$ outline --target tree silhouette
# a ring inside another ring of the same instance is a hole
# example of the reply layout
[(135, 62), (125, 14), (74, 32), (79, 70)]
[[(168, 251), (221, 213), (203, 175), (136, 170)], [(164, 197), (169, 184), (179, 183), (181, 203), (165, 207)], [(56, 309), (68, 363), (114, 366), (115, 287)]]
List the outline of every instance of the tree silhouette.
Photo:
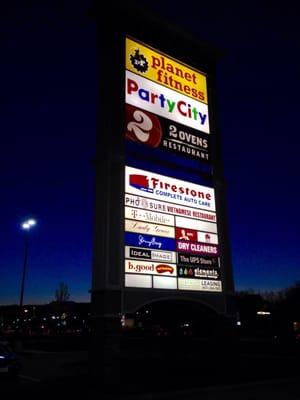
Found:
[(55, 291), (55, 301), (61, 303), (68, 301), (70, 297), (70, 295), (67, 284), (63, 283), (65, 282), (60, 282), (59, 286)]

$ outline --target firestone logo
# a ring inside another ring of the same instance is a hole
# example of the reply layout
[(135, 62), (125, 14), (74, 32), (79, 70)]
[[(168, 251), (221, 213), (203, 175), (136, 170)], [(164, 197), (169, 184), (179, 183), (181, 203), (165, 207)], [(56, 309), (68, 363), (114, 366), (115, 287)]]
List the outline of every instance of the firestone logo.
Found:
[(149, 181), (147, 176), (146, 175), (132, 174), (129, 177), (129, 184), (133, 187), (142, 191), (153, 193), (153, 189), (149, 187)]

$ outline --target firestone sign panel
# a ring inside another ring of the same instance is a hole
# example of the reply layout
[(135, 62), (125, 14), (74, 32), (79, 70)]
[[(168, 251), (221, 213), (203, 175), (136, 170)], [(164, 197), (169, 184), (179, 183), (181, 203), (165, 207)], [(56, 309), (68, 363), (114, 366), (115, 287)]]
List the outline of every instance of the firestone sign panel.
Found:
[(215, 211), (215, 204), (214, 189), (187, 182), (153, 173), (149, 171), (140, 170), (126, 166), (125, 173), (125, 192), (137, 195), (143, 195), (148, 198), (162, 201), (166, 201), (180, 205), (187, 206), (191, 206), (195, 208), (200, 208), (204, 210)]
[(150, 159), (143, 160), (145, 148), (153, 159), (157, 156), (167, 165), (175, 155), (184, 167), (186, 160), (194, 160), (198, 163), (210, 164), (210, 133), (206, 77), (203, 73), (161, 52), (130, 38), (126, 38), (125, 83), (125, 119), (124, 136), (132, 152), (128, 158), (125, 150), (126, 164), (125, 168), (124, 229), (125, 260), (124, 261), (125, 287), (149, 290), (166, 290), (222, 292), (222, 272), (220, 266), (220, 251), (217, 227), (217, 218), (214, 185), (202, 185), (195, 179), (182, 179), (176, 168), (167, 174)]

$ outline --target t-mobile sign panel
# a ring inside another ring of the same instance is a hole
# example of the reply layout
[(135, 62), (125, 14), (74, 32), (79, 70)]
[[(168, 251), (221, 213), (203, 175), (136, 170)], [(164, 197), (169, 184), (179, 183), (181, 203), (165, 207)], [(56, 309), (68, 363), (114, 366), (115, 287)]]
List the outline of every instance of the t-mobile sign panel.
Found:
[[(124, 261), (125, 287), (149, 290), (201, 291), (222, 292), (222, 286), (219, 255), (219, 246), (215, 197), (215, 191), (212, 186), (199, 184), (192, 179), (188, 181), (179, 178), (176, 166), (166, 175), (163, 165), (174, 164), (174, 155), (183, 159), (184, 170), (187, 158), (210, 164), (210, 152), (208, 107), (206, 75), (163, 53), (133, 39), (126, 37), (125, 105), (126, 107), (124, 133), (125, 140), (136, 143), (129, 154), (125, 153), (126, 164), (125, 169), (124, 228), (125, 261)], [(143, 158), (143, 146), (149, 146), (154, 157)], [(155, 159), (159, 151), (162, 168), (157, 166)]]

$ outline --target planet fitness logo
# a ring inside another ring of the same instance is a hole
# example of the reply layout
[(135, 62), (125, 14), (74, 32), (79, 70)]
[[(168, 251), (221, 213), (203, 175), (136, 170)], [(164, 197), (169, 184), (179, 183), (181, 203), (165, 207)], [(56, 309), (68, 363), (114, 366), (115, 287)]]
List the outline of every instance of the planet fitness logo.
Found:
[(142, 54), (140, 54), (139, 49), (136, 49), (134, 55), (131, 54), (130, 57), (130, 61), (134, 68), (138, 71), (144, 73), (148, 70), (148, 62), (144, 55)]

